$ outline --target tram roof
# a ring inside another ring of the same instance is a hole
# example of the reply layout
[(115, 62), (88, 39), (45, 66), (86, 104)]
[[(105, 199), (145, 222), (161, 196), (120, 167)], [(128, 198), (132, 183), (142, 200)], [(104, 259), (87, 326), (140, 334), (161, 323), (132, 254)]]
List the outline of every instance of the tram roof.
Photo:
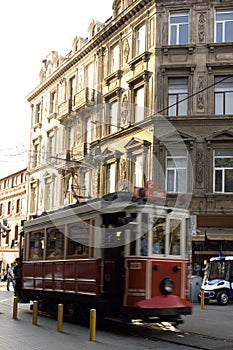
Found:
[(24, 223), (24, 229), (26, 230), (35, 227), (39, 227), (48, 225), (53, 222), (57, 225), (64, 225), (65, 223), (69, 223), (81, 221), (96, 217), (98, 215), (108, 214), (127, 211), (130, 213), (144, 211), (153, 215), (164, 216), (170, 213), (176, 213), (176, 215), (184, 215), (188, 218), (188, 210), (177, 208), (170, 208), (161, 203), (149, 201), (143, 201), (142, 198), (138, 199), (133, 198), (132, 192), (117, 192), (98, 198), (89, 200), (85, 202), (72, 204), (56, 210), (42, 213), (41, 215)]

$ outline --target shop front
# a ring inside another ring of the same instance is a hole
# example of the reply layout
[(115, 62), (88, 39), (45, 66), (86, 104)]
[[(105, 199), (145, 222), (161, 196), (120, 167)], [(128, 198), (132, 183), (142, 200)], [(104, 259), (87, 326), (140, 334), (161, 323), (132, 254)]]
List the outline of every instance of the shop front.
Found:
[(204, 260), (224, 254), (225, 256), (229, 256), (233, 255), (233, 216), (225, 214), (201, 214), (197, 216), (197, 226), (196, 235), (192, 237), (192, 254), (193, 270), (193, 274), (201, 276), (203, 275), (203, 264)]

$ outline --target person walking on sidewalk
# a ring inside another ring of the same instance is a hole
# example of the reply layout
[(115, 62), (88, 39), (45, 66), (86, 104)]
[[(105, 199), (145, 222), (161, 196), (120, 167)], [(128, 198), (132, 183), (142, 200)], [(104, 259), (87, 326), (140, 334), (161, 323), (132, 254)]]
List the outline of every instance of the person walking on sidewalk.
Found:
[(19, 299), (21, 298), (22, 284), (22, 262), (21, 258), (16, 258), (15, 260), (16, 264), (14, 268), (14, 273), (15, 287), (15, 291), (14, 295), (18, 297)]
[(7, 265), (6, 271), (7, 273), (7, 291), (10, 291), (10, 284), (11, 282), (14, 290), (15, 285), (14, 280), (14, 275), (12, 265), (11, 263), (11, 267), (8, 263)]

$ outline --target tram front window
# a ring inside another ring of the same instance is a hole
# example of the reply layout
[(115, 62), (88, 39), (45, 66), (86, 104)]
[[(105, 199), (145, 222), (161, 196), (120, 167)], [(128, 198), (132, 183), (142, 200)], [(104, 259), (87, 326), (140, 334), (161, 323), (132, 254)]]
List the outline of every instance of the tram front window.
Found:
[(153, 239), (152, 248), (152, 254), (164, 254), (165, 250), (165, 238), (164, 219), (158, 219), (152, 230)]
[(181, 230), (181, 224), (180, 220), (175, 219), (171, 219), (170, 222), (170, 235), (169, 250), (169, 254), (174, 255), (179, 255), (181, 254), (180, 245), (180, 240), (181, 234), (180, 236)]
[(147, 234), (144, 234), (141, 238), (141, 255), (146, 256), (148, 255), (148, 238)]

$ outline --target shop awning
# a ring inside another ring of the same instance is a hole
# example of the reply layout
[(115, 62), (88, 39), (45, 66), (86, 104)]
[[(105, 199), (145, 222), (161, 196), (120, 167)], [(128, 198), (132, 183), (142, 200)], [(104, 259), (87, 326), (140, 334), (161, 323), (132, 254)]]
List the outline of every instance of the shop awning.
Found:
[[(210, 240), (220, 240), (220, 241), (224, 240), (229, 241), (233, 241), (233, 228), (228, 228), (230, 229), (224, 228), (208, 228), (205, 230), (206, 234), (206, 238)], [(203, 230), (202, 231), (203, 233)]]
[(196, 235), (192, 235), (192, 241), (205, 241), (205, 235), (203, 234), (198, 234)]

